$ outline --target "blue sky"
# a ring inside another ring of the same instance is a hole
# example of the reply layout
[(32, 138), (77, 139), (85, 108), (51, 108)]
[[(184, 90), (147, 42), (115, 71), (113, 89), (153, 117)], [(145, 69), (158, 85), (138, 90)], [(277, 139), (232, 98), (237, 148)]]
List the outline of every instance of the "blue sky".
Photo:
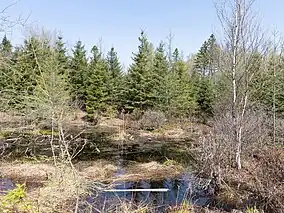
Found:
[[(56, 30), (61, 32), (69, 47), (72, 47), (78, 39), (82, 40), (88, 50), (102, 38), (103, 51), (107, 51), (113, 45), (116, 49), (122, 62), (127, 65), (131, 62), (131, 54), (137, 50), (138, 38), (141, 29), (145, 30), (150, 40), (156, 45), (162, 40), (165, 40), (170, 31), (174, 34), (174, 38), (173, 42), (174, 46), (182, 50), (185, 56), (197, 51), (200, 46), (209, 36), (213, 32), (218, 31), (219, 24), (216, 15), (212, 0), (20, 0), (6, 12), (12, 20), (21, 15), (24, 17), (29, 17), (28, 22), (48, 30)], [(257, 9), (260, 14), (264, 27), (271, 29), (275, 27), (282, 33), (284, 33), (284, 15), (283, 11), (284, 5), (284, 0), (257, 0)], [(24, 37), (21, 31), (16, 29), (9, 36), (15, 43), (19, 43)], [(0, 9), (16, 1), (11, 0), (0, 0)]]

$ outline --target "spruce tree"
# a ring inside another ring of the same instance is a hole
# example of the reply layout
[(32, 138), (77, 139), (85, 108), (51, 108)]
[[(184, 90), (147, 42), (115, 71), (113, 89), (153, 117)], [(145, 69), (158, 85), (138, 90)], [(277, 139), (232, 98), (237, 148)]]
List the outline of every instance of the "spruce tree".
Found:
[(76, 100), (82, 109), (85, 109), (86, 97), (87, 96), (86, 91), (86, 84), (88, 73), (88, 64), (85, 47), (84, 46), (81, 41), (78, 41), (74, 47), (72, 51), (73, 52), (73, 56), (71, 59), (71, 65), (69, 74), (69, 78), (71, 86), (71, 93), (73, 100)]
[(65, 68), (66, 69), (65, 65), (58, 59), (60, 58), (59, 53), (56, 48), (52, 48), (49, 52), (45, 52), (45, 56), (44, 60), (40, 60), (37, 62), (41, 70), (39, 74), (36, 79), (36, 85), (32, 94), (28, 94), (24, 96), (24, 102), (26, 109), (26, 113), (28, 112), (30, 117), (32, 115), (34, 120), (39, 119), (44, 120), (50, 123), (52, 130), (62, 122), (70, 111), (70, 93), (67, 88), (68, 81)]
[(180, 59), (180, 54), (178, 48), (175, 48), (174, 53), (173, 51), (172, 57), (173, 63), (177, 63)]
[(213, 77), (211, 76), (215, 73), (217, 65), (218, 53), (218, 47), (217, 45), (215, 36), (212, 34), (207, 41), (205, 41), (198, 52), (196, 56), (195, 63), (195, 70), (204, 76), (208, 76)]
[(1, 91), (5, 90), (7, 86), (12, 82), (10, 82), (11, 74), (11, 65), (12, 47), (11, 42), (7, 39), (6, 35), (5, 35), (0, 45), (0, 91)]
[(1, 56), (4, 57), (11, 57), (12, 51), (12, 45), (10, 40), (7, 40), (9, 39), (5, 36), (7, 35), (5, 35), (2, 40), (0, 47)]
[(86, 110), (88, 114), (93, 114), (97, 111), (106, 111), (107, 107), (108, 93), (108, 78), (109, 80), (108, 74), (107, 63), (99, 49), (95, 46), (91, 49), (92, 55), (91, 61), (89, 67), (89, 73), (87, 81), (86, 94), (87, 92), (86, 103)]
[(152, 47), (146, 36), (142, 30), (140, 37), (138, 38), (140, 43), (138, 47), (138, 53), (133, 53), (133, 62), (129, 68), (126, 81), (127, 81), (127, 87), (124, 94), (125, 106), (127, 109), (131, 111), (136, 108), (142, 110), (144, 110), (148, 108), (153, 107), (152, 102), (152, 97), (149, 96), (149, 89), (153, 88), (148, 88), (147, 79), (151, 71), (152, 59), (151, 52), (152, 54)]
[(152, 72), (152, 76), (150, 76), (150, 80), (152, 80), (152, 85), (148, 85), (153, 88), (152, 93), (153, 98), (154, 96), (154, 103), (153, 103), (158, 109), (163, 110), (166, 108), (169, 100), (169, 95), (168, 97), (169, 92), (168, 90), (167, 79), (169, 72), (169, 64), (167, 60), (167, 57), (165, 53), (164, 44), (161, 42), (155, 52), (155, 54)]
[(35, 37), (30, 37), (24, 41), (24, 45), (21, 47), (16, 49), (13, 53), (11, 59), (12, 66), (10, 66), (12, 70), (12, 74), (10, 79), (11, 81), (7, 90), (11, 92), (10, 95), (9, 105), (16, 109), (25, 109), (25, 104), (23, 104), (24, 98), (29, 95), (33, 95), (35, 88), (37, 85), (37, 81), (39, 76), (43, 71), (40, 65), (42, 63), (46, 60), (46, 55), (49, 54), (51, 49), (49, 41), (46, 39), (39, 39)]
[(200, 76), (197, 82), (196, 87), (196, 100), (198, 105), (197, 114), (198, 112), (197, 117), (199, 117), (203, 123), (207, 123), (206, 122), (211, 116), (213, 116), (213, 109), (214, 95), (214, 91), (211, 79), (207, 77), (201, 76)]
[(117, 53), (113, 47), (112, 47), (110, 51), (107, 54), (107, 60), (109, 79), (109, 85), (108, 87), (109, 99), (108, 103), (115, 107), (121, 106), (122, 90), (123, 77), (122, 72), (122, 68), (118, 58)]
[[(59, 63), (61, 64), (64, 69), (62, 70), (67, 70), (68, 68), (68, 61), (67, 50), (65, 46), (65, 43), (63, 42), (63, 38), (62, 36), (58, 36), (56, 41), (55, 44), (55, 49), (56, 55), (58, 58)], [(67, 74), (66, 72), (65, 74)]]
[(7, 39), (6, 35), (5, 35), (0, 46), (0, 110), (4, 111), (5, 110), (6, 110), (8, 106), (7, 103), (11, 100), (11, 96), (10, 91), (13, 84), (12, 78), (13, 74), (13, 64), (11, 59), (12, 55), (12, 47), (11, 42)]
[(197, 105), (194, 90), (194, 86), (192, 81), (189, 76), (187, 64), (184, 62), (180, 56), (178, 49), (176, 48), (173, 54), (173, 63), (171, 71), (168, 78), (169, 92), (170, 100), (169, 109), (169, 113), (175, 116), (183, 116), (194, 115)]

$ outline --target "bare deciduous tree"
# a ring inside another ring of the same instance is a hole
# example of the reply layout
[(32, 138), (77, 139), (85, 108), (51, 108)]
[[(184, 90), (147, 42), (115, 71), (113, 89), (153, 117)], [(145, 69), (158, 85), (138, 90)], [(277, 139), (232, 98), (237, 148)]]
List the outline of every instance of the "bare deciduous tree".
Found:
[(227, 86), (230, 92), (230, 96), (228, 105), (230, 113), (231, 121), (227, 125), (231, 125), (232, 137), (235, 153), (235, 162), (238, 169), (242, 168), (241, 159), (244, 122), (247, 109), (250, 105), (250, 85), (257, 71), (257, 65), (261, 59), (261, 54), (265, 49), (263, 32), (261, 30), (260, 25), (252, 10), (255, 0), (220, 0), (215, 2), (218, 17), (221, 23), (224, 35), (223, 42), (219, 42), (222, 44), (222, 51), (218, 70), (222, 72), (225, 77)]

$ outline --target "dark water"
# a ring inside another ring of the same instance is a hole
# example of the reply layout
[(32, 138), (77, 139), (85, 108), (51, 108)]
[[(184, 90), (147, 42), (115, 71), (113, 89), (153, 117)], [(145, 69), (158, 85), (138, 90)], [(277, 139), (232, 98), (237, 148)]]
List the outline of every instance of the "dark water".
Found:
[[(112, 189), (168, 189), (168, 192), (147, 192), (143, 191), (133, 192), (102, 192), (98, 194), (96, 192), (87, 198), (88, 205), (94, 206), (93, 212), (108, 212), (121, 205), (123, 201), (130, 202), (137, 206), (150, 206), (154, 208), (156, 212), (165, 212), (169, 207), (181, 205), (185, 201), (195, 205), (204, 207), (210, 205), (214, 191), (213, 187), (209, 184), (208, 186), (208, 180), (196, 178), (191, 172), (181, 174), (178, 178), (165, 178), (161, 180), (151, 180), (129, 181), (117, 182), (113, 183)], [(122, 155), (117, 157), (116, 163), (118, 167), (118, 171), (114, 175), (118, 177), (126, 173), (125, 166), (129, 160), (128, 156)], [(143, 157), (143, 154), (139, 155)]]
[[(199, 180), (195, 179), (192, 175), (188, 174), (183, 174), (178, 178), (173, 179), (167, 178), (158, 181), (156, 180), (143, 180), (136, 182), (117, 182), (114, 189), (150, 189), (165, 188), (170, 190), (166, 192), (104, 192), (95, 197), (88, 197), (87, 202), (93, 206), (97, 209), (102, 210), (102, 209), (109, 210), (114, 208), (120, 205), (122, 201), (130, 201), (138, 206), (141, 205), (145, 205), (154, 206), (157, 211), (161, 212), (165, 211), (168, 207), (174, 206), (181, 205), (183, 201), (188, 201), (193, 204), (199, 206), (208, 206), (212, 200), (212, 195), (213, 191), (210, 187), (201, 189), (200, 185), (200, 181), (206, 181), (204, 180)], [(92, 211), (96, 213), (96, 210)]]
[(6, 192), (15, 188), (15, 185), (11, 180), (7, 179), (3, 179), (5, 178), (1, 179), (0, 177), (0, 195), (2, 195), (8, 193)]

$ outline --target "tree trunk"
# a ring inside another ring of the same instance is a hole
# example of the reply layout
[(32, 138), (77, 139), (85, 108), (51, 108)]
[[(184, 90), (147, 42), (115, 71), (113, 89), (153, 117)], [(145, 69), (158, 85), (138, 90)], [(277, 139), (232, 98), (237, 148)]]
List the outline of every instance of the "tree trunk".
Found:
[(240, 16), (240, 5), (241, 4), (237, 3), (237, 7), (235, 13), (235, 18), (233, 36), (233, 51), (232, 72), (232, 114), (233, 126), (234, 142), (236, 145), (236, 165), (239, 170), (241, 167), (241, 132), (242, 134), (241, 128), (238, 124), (237, 111), (237, 95), (236, 76), (237, 62), (238, 42), (240, 30), (239, 22)]

